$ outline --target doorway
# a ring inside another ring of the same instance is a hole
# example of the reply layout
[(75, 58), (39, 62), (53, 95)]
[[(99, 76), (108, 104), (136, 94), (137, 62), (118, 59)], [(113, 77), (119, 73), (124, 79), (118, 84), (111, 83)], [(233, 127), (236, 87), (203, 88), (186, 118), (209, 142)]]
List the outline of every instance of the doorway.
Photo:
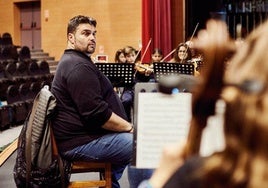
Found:
[(21, 38), (20, 36), (21, 42), (21, 46), (27, 46), (31, 49), (41, 49), (41, 8), (40, 1), (36, 1), (32, 2), (28, 2), (18, 3), (17, 5), (19, 9), (20, 13), (20, 32)]

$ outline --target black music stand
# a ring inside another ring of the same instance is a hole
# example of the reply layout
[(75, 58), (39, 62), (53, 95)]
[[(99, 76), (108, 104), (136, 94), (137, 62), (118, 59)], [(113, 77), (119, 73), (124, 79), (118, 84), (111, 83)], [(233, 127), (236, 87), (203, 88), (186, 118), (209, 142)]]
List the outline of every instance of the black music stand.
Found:
[(98, 68), (111, 82), (114, 87), (122, 87), (131, 86), (134, 82), (134, 64), (122, 63), (95, 63), (95, 64)]
[(153, 63), (154, 71), (155, 80), (158, 82), (161, 77), (165, 75), (174, 75), (179, 74), (194, 75), (194, 68), (195, 68), (193, 64), (189, 63), (171, 63), (163, 62), (159, 62), (157, 63)]

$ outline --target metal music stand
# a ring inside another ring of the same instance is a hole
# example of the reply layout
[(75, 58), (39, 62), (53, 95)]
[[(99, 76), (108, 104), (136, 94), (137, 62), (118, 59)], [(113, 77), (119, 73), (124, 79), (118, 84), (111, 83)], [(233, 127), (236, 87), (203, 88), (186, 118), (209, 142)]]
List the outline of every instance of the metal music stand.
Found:
[(174, 75), (179, 74), (194, 75), (194, 68), (195, 68), (193, 64), (189, 63), (171, 63), (163, 62), (159, 62), (157, 63), (153, 63), (154, 71), (155, 80), (158, 82), (161, 77), (165, 75)]
[(135, 128), (134, 130), (135, 130), (133, 137), (134, 142), (133, 147), (133, 153), (131, 165), (136, 166), (136, 152), (137, 144), (136, 146), (137, 134), (137, 123), (138, 105), (138, 101), (139, 93), (152, 92), (158, 92), (158, 83), (148, 82), (138, 82), (135, 84), (134, 103), (134, 113), (133, 124)]
[(95, 63), (95, 64), (98, 68), (111, 82), (114, 87), (124, 87), (132, 85), (134, 82), (134, 64), (122, 63)]

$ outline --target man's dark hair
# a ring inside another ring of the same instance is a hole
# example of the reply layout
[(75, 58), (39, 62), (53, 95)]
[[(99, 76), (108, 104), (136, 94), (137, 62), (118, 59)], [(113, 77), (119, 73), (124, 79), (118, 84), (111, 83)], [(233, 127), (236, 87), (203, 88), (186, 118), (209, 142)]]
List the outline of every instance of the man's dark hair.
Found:
[(89, 24), (95, 27), (96, 27), (97, 23), (95, 19), (87, 16), (77, 15), (79, 16), (76, 16), (70, 19), (70, 20), (68, 24), (67, 31), (67, 36), (68, 34), (69, 33), (74, 33), (79, 25), (82, 24)]

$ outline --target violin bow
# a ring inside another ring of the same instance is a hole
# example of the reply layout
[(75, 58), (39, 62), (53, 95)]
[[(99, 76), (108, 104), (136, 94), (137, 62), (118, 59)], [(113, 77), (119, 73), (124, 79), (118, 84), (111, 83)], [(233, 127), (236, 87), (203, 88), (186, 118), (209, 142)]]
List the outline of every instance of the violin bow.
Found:
[(163, 62), (171, 55), (176, 51), (176, 48), (174, 49), (161, 60), (160, 62)]
[[(199, 21), (196, 25), (196, 26), (190, 38), (189, 42), (191, 42), (193, 38), (193, 37), (195, 34), (199, 24)], [(187, 52), (189, 48), (189, 46), (188, 44), (185, 52), (184, 53), (184, 57)], [(184, 59), (182, 59), (181, 62), (182, 63)]]
[(148, 42), (144, 52), (141, 58), (141, 62), (143, 62), (143, 60), (147, 51), (148, 50), (152, 40), (152, 38), (150, 38), (150, 40)]
[(140, 45), (139, 43), (139, 49), (135, 57), (134, 62), (136, 62), (137, 58), (139, 55), (141, 51), (142, 47), (141, 43)]

